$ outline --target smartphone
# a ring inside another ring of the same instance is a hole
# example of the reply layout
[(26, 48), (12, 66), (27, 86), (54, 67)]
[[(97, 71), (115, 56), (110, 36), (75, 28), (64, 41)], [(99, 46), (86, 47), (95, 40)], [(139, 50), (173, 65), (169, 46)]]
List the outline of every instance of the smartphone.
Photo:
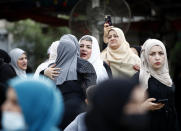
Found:
[(164, 104), (168, 102), (168, 99), (158, 99), (154, 102), (156, 103), (160, 103)]
[(108, 23), (110, 27), (111, 25), (112, 27), (112, 23), (111, 16), (109, 15), (105, 15), (104, 19), (105, 23)]

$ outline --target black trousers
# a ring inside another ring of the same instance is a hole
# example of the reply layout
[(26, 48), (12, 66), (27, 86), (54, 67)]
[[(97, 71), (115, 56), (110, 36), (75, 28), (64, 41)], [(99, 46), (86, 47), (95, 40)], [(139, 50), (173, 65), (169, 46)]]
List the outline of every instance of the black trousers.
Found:
[(77, 115), (83, 112), (85, 112), (85, 109), (86, 105), (83, 98), (77, 94), (68, 94), (64, 95), (64, 100), (65, 110), (63, 119), (59, 127), (63, 130), (64, 129), (74, 120)]

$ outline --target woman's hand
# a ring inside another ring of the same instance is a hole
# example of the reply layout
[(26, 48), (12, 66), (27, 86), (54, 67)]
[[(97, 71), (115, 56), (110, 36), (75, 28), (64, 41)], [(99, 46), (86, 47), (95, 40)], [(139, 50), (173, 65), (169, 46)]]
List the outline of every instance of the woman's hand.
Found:
[(136, 63), (133, 67), (134, 70), (139, 71), (140, 70), (140, 66), (137, 64)]
[(155, 103), (153, 102), (157, 99), (153, 98), (149, 98), (142, 104), (143, 108), (146, 108), (148, 110), (153, 110), (151, 111), (156, 110), (157, 110), (161, 109), (164, 105), (165, 104), (159, 103)]
[(54, 64), (52, 65), (46, 69), (45, 68), (44, 75), (46, 76), (53, 80), (54, 80), (54, 78), (58, 76), (60, 72), (59, 73), (60, 69), (61, 68), (55, 68), (56, 64)]
[(109, 30), (112, 30), (110, 29), (114, 26), (109, 26), (108, 22), (107, 24), (106, 22), (104, 25), (104, 36), (103, 37), (104, 43), (108, 43), (108, 38), (107, 38)]

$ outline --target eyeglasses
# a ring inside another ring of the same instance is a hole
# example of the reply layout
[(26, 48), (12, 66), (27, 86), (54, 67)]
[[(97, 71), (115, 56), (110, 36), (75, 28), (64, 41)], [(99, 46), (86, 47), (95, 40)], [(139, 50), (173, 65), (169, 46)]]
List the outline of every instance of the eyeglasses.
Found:
[(114, 38), (118, 38), (118, 35), (110, 35), (109, 34), (108, 39), (111, 39), (113, 37)]

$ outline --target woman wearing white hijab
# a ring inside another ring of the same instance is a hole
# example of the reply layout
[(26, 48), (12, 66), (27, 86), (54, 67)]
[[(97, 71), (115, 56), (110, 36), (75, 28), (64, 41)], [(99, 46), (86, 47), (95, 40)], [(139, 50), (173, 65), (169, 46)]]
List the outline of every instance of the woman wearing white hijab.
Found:
[[(83, 89), (89, 88), (88, 87), (96, 84), (96, 80), (97, 78), (95, 70), (91, 63), (81, 58), (80, 57), (80, 50), (79, 43), (77, 39), (74, 35), (70, 34), (66, 34), (61, 37), (60, 41), (64, 40), (62, 39), (72, 41), (75, 45), (77, 49), (77, 67), (78, 79), (80, 82)], [(47, 61), (45, 67), (43, 64), (43, 68), (41, 72), (40, 73), (48, 77), (53, 80), (58, 76), (60, 72), (60, 68), (55, 68), (56, 64), (55, 65), (55, 61), (57, 57), (57, 50), (59, 43), (59, 41), (54, 41), (50, 47), (50, 54), (49, 61)], [(34, 75), (34, 77), (39, 77), (36, 75)]]
[[(170, 87), (173, 85), (171, 84), (173, 84), (169, 74), (168, 62), (167, 57), (166, 50), (164, 44), (160, 41), (156, 39), (149, 39), (143, 44), (142, 48), (141, 59), (141, 65), (140, 74), (139, 78), (145, 86), (147, 89), (148, 87), (148, 79), (152, 76), (158, 80), (162, 83)], [(157, 47), (161, 48), (159, 54), (160, 52), (160, 57), (162, 54), (164, 61), (163, 59), (163, 65), (161, 65), (162, 63), (160, 62), (156, 63), (152, 65), (151, 57), (152, 55), (156, 55), (153, 48), (153, 54), (151, 54), (152, 52), (151, 48), (155, 46), (159, 46)]]
[[(53, 42), (49, 48), (49, 59), (43, 63), (38, 66), (35, 72), (34, 77), (35, 78), (39, 77), (39, 75), (43, 70), (47, 69), (49, 65), (55, 62), (57, 55), (57, 49), (59, 42), (60, 41), (56, 41), (54, 42)], [(48, 77), (52, 78), (53, 72), (49, 71), (49, 74), (52, 74)], [(54, 67), (52, 71), (55, 70), (56, 70)], [(48, 68), (51, 69), (53, 68)]]
[(113, 75), (113, 77), (130, 77), (134, 75), (137, 71), (135, 68), (136, 65), (140, 66), (140, 58), (136, 55), (134, 53), (131, 49), (128, 42), (126, 40), (123, 32), (121, 29), (114, 27), (112, 27), (108, 32), (107, 38), (108, 42), (108, 44), (107, 48), (103, 50), (101, 54), (101, 58), (109, 65), (112, 71)]
[(21, 50), (23, 49), (16, 48), (14, 49), (12, 49), (9, 54), (11, 58), (11, 63), (10, 63), (15, 71), (17, 75), (18, 76), (22, 78), (26, 78), (27, 61), (27, 57), (25, 51)]
[[(174, 100), (174, 89), (172, 79), (170, 78), (166, 50), (164, 44), (160, 41), (156, 39), (149, 39), (143, 44), (142, 48), (141, 57), (141, 66), (139, 75), (138, 76), (138, 72), (134, 77), (141, 82), (143, 87), (147, 90), (149, 97), (150, 98), (146, 100), (143, 105), (147, 106), (148, 110), (150, 110), (150, 131), (176, 131), (178, 128), (177, 121), (177, 117), (175, 109)], [(158, 101), (161, 100), (160, 102)]]
[(97, 83), (99, 83), (109, 78), (108, 74), (105, 67), (104, 66), (103, 61), (100, 56), (100, 50), (98, 42), (96, 38), (92, 36), (88, 35), (83, 36), (79, 41), (80, 47), (80, 57), (86, 60), (87, 60), (93, 65), (96, 72), (97, 78)]

